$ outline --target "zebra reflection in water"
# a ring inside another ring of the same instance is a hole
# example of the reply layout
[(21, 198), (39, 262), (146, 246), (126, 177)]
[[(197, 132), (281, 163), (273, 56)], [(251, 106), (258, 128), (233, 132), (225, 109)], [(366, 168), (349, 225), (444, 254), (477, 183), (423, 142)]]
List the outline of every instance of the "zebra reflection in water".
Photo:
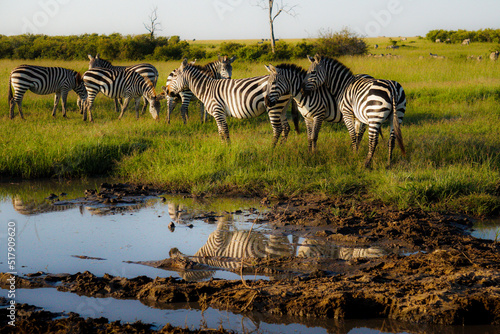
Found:
[[(209, 235), (206, 243), (192, 256), (185, 255), (176, 248), (172, 248), (169, 253), (171, 259), (190, 262), (189, 270), (179, 271), (179, 275), (186, 281), (198, 281), (210, 278), (219, 270), (225, 270), (239, 274), (254, 274), (256, 269), (253, 265), (251, 259), (260, 258), (299, 257), (303, 258), (324, 257), (322, 258), (349, 260), (356, 258), (371, 258), (383, 256), (389, 254), (386, 250), (378, 246), (366, 247), (355, 247), (341, 246), (328, 242), (312, 239), (305, 239), (299, 244), (299, 238), (295, 236), (290, 237), (283, 235), (268, 235), (252, 230), (237, 230), (230, 222), (222, 221), (217, 224), (217, 229)], [(277, 275), (287, 275), (281, 272)]]

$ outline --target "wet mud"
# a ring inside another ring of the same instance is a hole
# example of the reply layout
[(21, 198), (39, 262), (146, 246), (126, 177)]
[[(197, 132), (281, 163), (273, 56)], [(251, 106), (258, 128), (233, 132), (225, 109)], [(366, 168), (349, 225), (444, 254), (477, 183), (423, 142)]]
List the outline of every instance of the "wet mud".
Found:
[[(368, 203), (346, 198), (331, 198), (324, 196), (304, 196), (280, 201), (261, 200), (270, 207), (266, 217), (255, 222), (269, 224), (276, 233), (307, 235), (322, 245), (336, 245), (337, 258), (325, 257), (321, 252), (300, 256), (231, 259), (223, 258), (217, 260), (238, 262), (231, 270), (242, 275), (242, 280), (219, 280), (191, 281), (178, 278), (151, 278), (143, 276), (130, 279), (108, 275), (98, 277), (89, 272), (79, 273), (73, 275), (38, 273), (16, 278), (18, 288), (50, 287), (87, 296), (139, 300), (150, 307), (183, 302), (198, 303), (203, 310), (209, 307), (241, 313), (257, 312), (271, 316), (289, 316), (318, 321), (325, 319), (355, 319), (382, 318), (423, 325), (500, 325), (500, 242), (478, 239), (469, 235), (472, 224), (471, 218), (415, 209), (401, 210), (373, 202)], [(37, 326), (54, 332), (69, 328), (90, 328), (94, 331), (113, 332), (148, 333), (155, 330), (143, 323), (130, 324), (110, 323), (102, 319), (83, 319), (75, 314), (63, 317), (23, 305), (18, 327), (32, 333)], [(100, 202), (112, 207), (121, 201), (140, 201), (140, 197), (161, 195), (160, 191), (139, 187), (105, 184), (97, 191), (89, 191), (82, 200)], [(187, 273), (216, 270), (208, 263), (172, 250), (169, 258), (161, 261), (145, 261), (141, 264)], [(243, 280), (243, 275), (269, 275), (270, 280)], [(188, 329), (168, 327), (159, 331), (167, 333), (184, 333)], [(0, 331), (8, 334), (10, 329), (1, 315)], [(224, 329), (200, 329), (200, 332), (224, 332)], [(0, 277), (0, 282), (6, 282), (6, 277)]]

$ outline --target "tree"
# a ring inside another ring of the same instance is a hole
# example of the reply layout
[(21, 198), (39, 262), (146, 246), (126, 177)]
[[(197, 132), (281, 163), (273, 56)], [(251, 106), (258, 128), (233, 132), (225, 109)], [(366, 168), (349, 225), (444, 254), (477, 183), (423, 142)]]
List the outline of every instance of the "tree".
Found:
[(157, 13), (158, 8), (157, 6), (152, 9), (151, 15), (150, 13), (149, 17), (149, 21), (147, 23), (143, 23), (150, 36), (150, 40), (153, 41), (155, 37), (155, 32), (158, 31), (162, 31), (161, 26), (161, 22), (157, 22), (158, 18)]
[[(274, 26), (274, 22), (281, 13), (285, 13), (293, 17), (297, 16), (294, 10), (296, 5), (291, 6), (282, 3), (284, 2), (276, 3), (275, 0), (261, 0), (257, 5), (268, 12), (270, 28), (271, 44), (272, 52), (275, 53), (275, 45)], [(276, 14), (272, 15), (274, 10), (276, 10)]]

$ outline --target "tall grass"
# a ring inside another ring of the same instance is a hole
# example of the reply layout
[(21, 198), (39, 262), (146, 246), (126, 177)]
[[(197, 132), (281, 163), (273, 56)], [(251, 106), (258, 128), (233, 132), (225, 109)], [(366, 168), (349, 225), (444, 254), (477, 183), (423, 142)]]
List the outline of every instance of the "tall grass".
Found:
[[(164, 120), (164, 111), (160, 122), (154, 122), (148, 113), (136, 120), (131, 109), (119, 122), (111, 100), (99, 94), (95, 108), (95, 124), (84, 123), (76, 109), (76, 95), (71, 92), (69, 100), (71, 111), (64, 120), (59, 112), (55, 118), (50, 117), (53, 97), (34, 95), (28, 91), (23, 102), (26, 120), (8, 118), (7, 94), (9, 71), (22, 61), (0, 61), (0, 127), (2, 135), (0, 142), (0, 176), (28, 179), (51, 177), (79, 178), (99, 175), (119, 177), (127, 181), (153, 184), (172, 192), (190, 192), (196, 194), (236, 193), (249, 195), (288, 196), (310, 193), (322, 193), (338, 196), (350, 196), (365, 200), (375, 200), (401, 207), (421, 207), (425, 209), (449, 210), (479, 215), (491, 215), (500, 211), (500, 84), (500, 64), (486, 59), (481, 62), (466, 60), (468, 54), (487, 53), (494, 45), (474, 43), (468, 48), (456, 45), (436, 45), (425, 40), (410, 39), (411, 47), (391, 51), (401, 58), (344, 57), (340, 59), (356, 73), (368, 73), (374, 76), (399, 80), (407, 94), (408, 106), (403, 125), (403, 133), (408, 155), (403, 157), (399, 150), (395, 150), (392, 168), (387, 169), (387, 143), (380, 140), (373, 161), (373, 169), (368, 170), (362, 165), (368, 149), (366, 137), (357, 156), (351, 152), (349, 138), (343, 124), (324, 124), (319, 138), (317, 154), (309, 154), (304, 130), (299, 136), (291, 132), (287, 143), (271, 148), (272, 132), (267, 116), (249, 120), (228, 119), (232, 146), (221, 145), (214, 120), (200, 124), (196, 106), (191, 106), (189, 124), (183, 125), (177, 111), (170, 126)], [(263, 64), (235, 61), (233, 72), (235, 78), (267, 74)], [(160, 71), (159, 87), (163, 85), (167, 74), (181, 62), (163, 62), (154, 64)], [(63, 66), (84, 71), (88, 63), (36, 61), (36, 65)], [(427, 58), (429, 52), (447, 54), (447, 59)], [(382, 129), (387, 140), (389, 131), (386, 124)], [(307, 67), (309, 62), (305, 59), (299, 65)], [(380, 47), (376, 52), (385, 53)]]

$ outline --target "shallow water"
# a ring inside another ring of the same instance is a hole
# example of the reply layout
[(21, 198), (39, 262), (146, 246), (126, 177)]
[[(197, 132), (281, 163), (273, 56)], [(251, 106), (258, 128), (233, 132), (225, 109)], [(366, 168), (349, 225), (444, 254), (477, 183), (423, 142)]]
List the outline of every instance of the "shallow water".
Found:
[[(188, 198), (169, 196), (147, 199), (143, 202), (113, 207), (98, 205), (75, 205), (72, 199), (83, 197), (84, 189), (96, 189), (103, 180), (91, 180), (84, 182), (36, 182), (0, 183), (0, 239), (2, 245), (6, 245), (7, 225), (12, 221), (16, 227), (16, 270), (19, 275), (38, 272), (75, 274), (87, 270), (98, 276), (107, 274), (131, 278), (141, 275), (152, 277), (181, 277), (189, 279), (207, 279), (212, 278), (241, 279), (234, 269), (235, 263), (207, 263), (216, 269), (202, 271), (188, 277), (183, 273), (161, 269), (132, 262), (147, 261), (157, 261), (168, 258), (173, 254), (182, 254), (196, 260), (202, 249), (216, 237), (234, 245), (238, 245), (238, 238), (252, 234), (250, 250), (242, 247), (222, 247), (217, 249), (218, 256), (238, 258), (249, 252), (266, 256), (329, 256), (333, 258), (345, 258), (361, 256), (367, 252), (375, 256), (391, 250), (382, 250), (375, 246), (366, 249), (360, 249), (321, 244), (304, 236), (275, 234), (266, 224), (253, 223), (266, 211), (257, 200), (241, 199), (198, 201)], [(161, 326), (168, 322), (176, 326), (217, 328), (219, 323), (223, 323), (223, 327), (237, 331), (254, 330), (265, 333), (280, 332), (319, 333), (336, 331), (339, 327), (338, 322), (300, 323), (301, 319), (263, 319), (262, 315), (247, 317), (217, 310), (209, 309), (203, 313), (193, 305), (180, 305), (176, 310), (154, 309), (137, 301), (116, 300), (111, 298), (98, 299), (60, 292), (54, 289), (19, 289), (17, 302), (27, 302), (54, 312), (71, 311), (79, 313), (83, 316), (96, 317), (104, 316), (112, 320), (132, 321), (139, 320)], [(479, 222), (472, 233), (476, 237), (495, 239), (498, 233), (500, 221), (492, 222)], [(343, 333), (381, 333), (363, 327), (365, 322), (342, 322)], [(0, 261), (0, 272), (7, 272), (6, 250), (2, 250)], [(268, 279), (273, 277), (246, 275), (247, 279)], [(52, 205), (52, 200), (46, 199), (51, 194), (56, 194), (59, 201)], [(0, 296), (6, 296), (6, 290), (0, 290)], [(372, 328), (384, 328), (379, 323)]]

